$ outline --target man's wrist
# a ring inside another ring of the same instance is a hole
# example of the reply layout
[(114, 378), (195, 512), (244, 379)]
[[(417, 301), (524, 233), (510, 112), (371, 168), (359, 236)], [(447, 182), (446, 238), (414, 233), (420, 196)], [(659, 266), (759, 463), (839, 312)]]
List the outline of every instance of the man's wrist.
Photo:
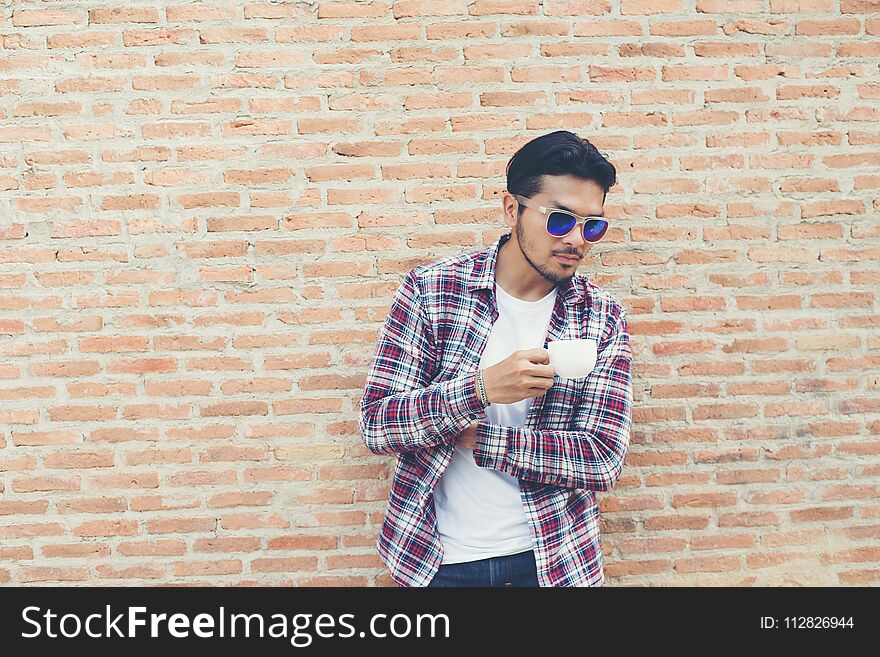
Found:
[(448, 419), (450, 423), (463, 428), (465, 420), (474, 421), (484, 415), (485, 409), (477, 390), (477, 383), (478, 373), (474, 369), (468, 372), (439, 384), (442, 391), (441, 396), (445, 408), (441, 410), (441, 414)]
[(475, 384), (478, 397), (479, 397), (484, 408), (488, 407), (490, 404), (486, 390), (483, 375), (483, 370), (478, 369)]

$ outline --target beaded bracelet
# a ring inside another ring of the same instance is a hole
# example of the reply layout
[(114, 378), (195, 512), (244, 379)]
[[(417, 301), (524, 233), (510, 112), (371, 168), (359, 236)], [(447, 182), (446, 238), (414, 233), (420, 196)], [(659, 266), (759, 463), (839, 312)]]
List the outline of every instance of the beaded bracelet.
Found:
[(482, 403), (485, 408), (490, 404), (487, 395), (485, 391), (485, 387), (482, 374), (482, 370), (478, 370), (477, 381), (477, 389)]

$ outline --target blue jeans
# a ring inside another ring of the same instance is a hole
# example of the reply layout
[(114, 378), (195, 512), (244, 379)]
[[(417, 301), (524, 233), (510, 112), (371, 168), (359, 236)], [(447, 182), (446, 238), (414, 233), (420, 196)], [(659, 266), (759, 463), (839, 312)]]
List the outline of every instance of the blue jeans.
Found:
[(431, 587), (539, 587), (537, 569), (533, 549), (515, 554), (459, 563), (441, 564), (433, 579), (427, 586)]

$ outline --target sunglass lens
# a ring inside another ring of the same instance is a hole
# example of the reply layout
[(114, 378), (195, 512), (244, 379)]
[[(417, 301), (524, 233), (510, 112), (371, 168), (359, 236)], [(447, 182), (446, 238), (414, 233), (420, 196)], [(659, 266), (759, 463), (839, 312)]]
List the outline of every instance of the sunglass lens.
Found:
[(598, 241), (605, 233), (609, 225), (608, 221), (600, 220), (589, 220), (584, 225), (584, 239), (591, 242)]
[(554, 211), (549, 214), (547, 227), (549, 232), (555, 236), (563, 236), (570, 232), (576, 221), (574, 216), (562, 212)]

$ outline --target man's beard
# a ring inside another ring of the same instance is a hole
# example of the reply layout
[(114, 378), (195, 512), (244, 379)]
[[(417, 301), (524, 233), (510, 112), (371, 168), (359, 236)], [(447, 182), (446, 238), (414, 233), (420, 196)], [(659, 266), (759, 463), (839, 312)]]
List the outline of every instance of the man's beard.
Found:
[(529, 257), (529, 251), (534, 255), (534, 251), (531, 244), (525, 237), (521, 219), (518, 217), (515, 229), (518, 242), (522, 253), (529, 264), (542, 276), (546, 279), (558, 285), (564, 285), (573, 277), (576, 272), (576, 268), (573, 268), (572, 273), (568, 275), (558, 273), (546, 267), (535, 262)]

